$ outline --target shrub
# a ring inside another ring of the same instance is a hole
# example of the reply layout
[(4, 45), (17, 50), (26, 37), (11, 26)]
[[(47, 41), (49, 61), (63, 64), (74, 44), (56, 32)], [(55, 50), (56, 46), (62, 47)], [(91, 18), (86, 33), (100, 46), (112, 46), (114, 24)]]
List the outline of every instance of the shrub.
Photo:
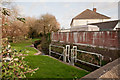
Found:
[(7, 37), (9, 42), (13, 42), (13, 41), (12, 37), (9, 36)]
[(42, 39), (41, 46), (40, 44), (42, 52), (47, 55), (49, 54), (49, 44), (51, 44), (44, 39)]
[(42, 50), (43, 53), (47, 55), (49, 54), (49, 46), (51, 42), (50, 35), (51, 34), (48, 34), (42, 37), (40, 46)]
[(31, 73), (31, 77), (33, 74), (33, 72), (34, 74), (37, 69), (38, 71), (38, 68), (34, 69), (32, 69), (26, 64), (28, 63), (24, 61), (24, 58), (25, 54), (22, 54), (22, 53), (15, 50), (16, 49), (11, 49), (9, 42), (7, 41), (7, 37), (6, 39), (3, 39), (2, 48), (2, 59), (3, 57), (2, 64), (2, 78), (5, 79), (21, 78), (26, 78), (25, 74), (30, 73)]
[(35, 48), (37, 48), (37, 47), (41, 42), (41, 40), (38, 40), (33, 43)]

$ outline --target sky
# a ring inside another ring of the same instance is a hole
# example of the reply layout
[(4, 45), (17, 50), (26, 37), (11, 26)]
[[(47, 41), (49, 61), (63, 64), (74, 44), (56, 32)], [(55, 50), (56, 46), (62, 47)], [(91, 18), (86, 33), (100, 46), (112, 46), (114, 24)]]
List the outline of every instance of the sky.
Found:
[(54, 15), (59, 23), (60, 23), (61, 28), (66, 28), (64, 29), (70, 28), (70, 24), (72, 19), (73, 18), (79, 14), (83, 11), (87, 9), (91, 9), (92, 11), (93, 7), (97, 8), (97, 12), (103, 14), (112, 18), (113, 19), (118, 19), (118, 0), (108, 0), (110, 1), (101, 0), (98, 2), (94, 2), (93, 0), (89, 1), (91, 0), (68, 0), (70, 1), (66, 0), (50, 0), (52, 1), (44, 0), (33, 0), (35, 1), (31, 0), (16, 0), (14, 1), (15, 3), (17, 8), (19, 8), (20, 13), (25, 16), (35, 17), (38, 18), (42, 15), (48, 13)]

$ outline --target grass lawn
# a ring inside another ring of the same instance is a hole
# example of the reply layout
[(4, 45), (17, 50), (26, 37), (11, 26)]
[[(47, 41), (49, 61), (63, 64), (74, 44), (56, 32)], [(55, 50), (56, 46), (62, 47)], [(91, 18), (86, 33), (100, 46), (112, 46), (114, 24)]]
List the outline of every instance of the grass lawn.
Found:
[(32, 55), (37, 52), (36, 50), (30, 47), (24, 47), (30, 45), (31, 45), (32, 42), (36, 40), (37, 40), (39, 39), (34, 39), (32, 40), (26, 41), (19, 43), (11, 43), (12, 48), (14, 48), (18, 50), (21, 50), (19, 49), (30, 51), (27, 53), (25, 51), (25, 54), (30, 54), (27, 56), (26, 56), (24, 60), (28, 62), (28, 64), (31, 68), (35, 68), (39, 67), (39, 68), (33, 76), (30, 76), (30, 74), (25, 75), (29, 78), (80, 78), (86, 75), (87, 74), (89, 73), (83, 70), (78, 69), (72, 66), (65, 64), (62, 63), (57, 60), (54, 59), (49, 57), (50, 56), (40, 55)]
[(33, 39), (31, 40), (24, 41), (17, 43), (10, 43), (12, 47), (12, 49), (16, 49), (18, 51), (22, 50), (22, 53), (32, 55), (35, 53), (37, 53), (37, 50), (33, 49), (35, 48), (29, 47), (25, 47), (28, 46), (32, 45), (32, 41), (33, 42), (37, 40), (41, 40), (39, 39)]

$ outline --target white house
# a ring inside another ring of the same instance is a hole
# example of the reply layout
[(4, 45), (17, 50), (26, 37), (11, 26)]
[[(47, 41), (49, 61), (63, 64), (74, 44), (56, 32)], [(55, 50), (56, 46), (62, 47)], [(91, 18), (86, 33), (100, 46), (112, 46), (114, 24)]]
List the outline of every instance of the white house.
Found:
[(73, 18), (70, 25), (71, 25), (71, 31), (76, 31), (74, 30), (81, 31), (99, 31), (99, 28), (95, 25), (88, 25), (86, 24), (92, 23), (96, 23), (100, 22), (109, 21), (110, 19), (110, 17), (104, 15), (99, 13), (96, 11), (98, 9), (94, 8), (92, 9), (94, 10), (87, 9)]

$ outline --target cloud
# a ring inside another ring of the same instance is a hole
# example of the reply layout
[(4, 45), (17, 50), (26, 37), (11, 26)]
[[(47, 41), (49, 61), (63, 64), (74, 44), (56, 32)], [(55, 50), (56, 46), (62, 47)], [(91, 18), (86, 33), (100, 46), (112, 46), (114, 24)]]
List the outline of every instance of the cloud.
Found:
[(70, 8), (70, 4), (66, 3), (65, 5), (64, 3), (64, 7), (68, 8), (69, 6)]

